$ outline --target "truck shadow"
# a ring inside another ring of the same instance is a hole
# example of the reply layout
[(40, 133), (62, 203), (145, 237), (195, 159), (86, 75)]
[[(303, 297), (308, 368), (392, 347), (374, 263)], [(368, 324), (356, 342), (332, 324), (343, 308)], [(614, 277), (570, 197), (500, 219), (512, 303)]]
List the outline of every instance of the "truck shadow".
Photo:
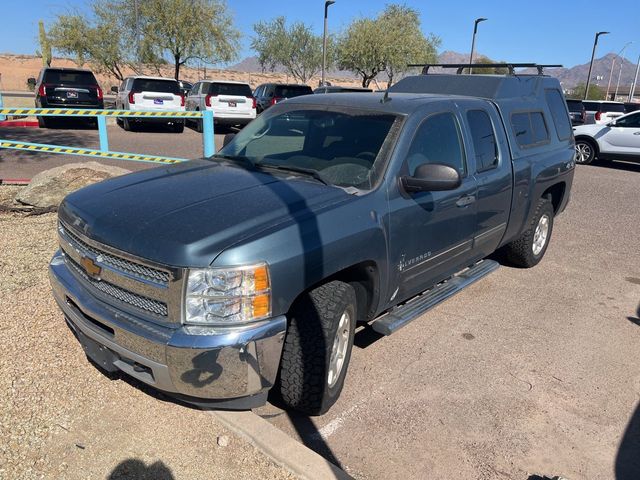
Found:
[(632, 316), (626, 317), (627, 319), (628, 320), (636, 325), (640, 326), (640, 305), (638, 305), (638, 307), (636, 311), (636, 316), (634, 317)]
[(173, 473), (162, 461), (157, 461), (147, 466), (141, 459), (131, 458), (123, 461), (115, 467), (109, 475), (106, 480), (128, 480), (132, 479), (141, 480), (175, 480)]
[(639, 402), (627, 426), (619, 447), (615, 463), (615, 480), (636, 480), (640, 478), (640, 404)]
[(640, 173), (640, 163), (636, 163), (628, 162), (623, 160), (619, 160), (601, 161), (600, 160), (588, 165), (588, 167), (595, 168), (604, 168), (623, 171), (634, 172)]

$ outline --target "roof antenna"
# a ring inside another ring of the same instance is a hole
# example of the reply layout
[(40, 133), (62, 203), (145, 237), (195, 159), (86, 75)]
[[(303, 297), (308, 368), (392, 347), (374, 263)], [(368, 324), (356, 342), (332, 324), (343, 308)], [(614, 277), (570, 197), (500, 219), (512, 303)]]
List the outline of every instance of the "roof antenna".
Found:
[(390, 101), (389, 96), (389, 85), (387, 85), (387, 87), (384, 93), (384, 95), (380, 102), (380, 103), (384, 103), (383, 104), (389, 101)]

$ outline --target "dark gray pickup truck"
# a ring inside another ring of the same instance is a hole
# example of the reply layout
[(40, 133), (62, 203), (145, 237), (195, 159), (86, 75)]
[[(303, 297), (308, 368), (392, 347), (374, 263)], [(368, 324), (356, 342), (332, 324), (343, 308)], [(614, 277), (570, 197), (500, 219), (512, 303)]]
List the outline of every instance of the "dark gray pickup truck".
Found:
[(339, 396), (345, 380), (357, 322), (367, 322), (377, 332), (388, 335), (499, 265), (486, 257), (501, 248), (510, 262), (527, 268), (539, 263), (548, 246), (555, 218), (567, 206), (574, 172), (574, 142), (568, 113), (558, 80), (539, 74), (502, 76), (431, 74), (405, 78), (386, 93), (309, 95), (288, 100), (271, 108), (235, 136), (213, 157), (147, 170), (102, 182), (69, 195), (58, 209), (60, 248), (49, 264), (52, 289), (68, 324), (91, 360), (108, 371), (119, 371), (188, 402), (222, 408), (250, 408), (264, 403), (270, 390), (291, 408), (314, 414), (326, 412)]

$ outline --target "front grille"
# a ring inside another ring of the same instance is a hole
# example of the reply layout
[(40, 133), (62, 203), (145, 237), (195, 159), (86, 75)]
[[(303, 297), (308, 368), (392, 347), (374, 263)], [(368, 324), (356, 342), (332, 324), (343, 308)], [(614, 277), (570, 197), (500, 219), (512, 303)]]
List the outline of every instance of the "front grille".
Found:
[(168, 311), (166, 303), (145, 297), (129, 291), (102, 280), (97, 280), (92, 278), (87, 275), (83, 268), (79, 265), (66, 254), (66, 262), (86, 283), (90, 287), (110, 297), (126, 304), (147, 312), (161, 316), (168, 317)]
[(60, 225), (60, 229), (64, 232), (70, 244), (84, 256), (89, 253), (96, 257), (100, 257), (101, 262), (134, 277), (157, 283), (163, 286), (167, 286), (170, 280), (170, 273), (140, 264), (109, 253), (101, 249), (96, 248), (88, 244), (80, 238), (70, 229)]

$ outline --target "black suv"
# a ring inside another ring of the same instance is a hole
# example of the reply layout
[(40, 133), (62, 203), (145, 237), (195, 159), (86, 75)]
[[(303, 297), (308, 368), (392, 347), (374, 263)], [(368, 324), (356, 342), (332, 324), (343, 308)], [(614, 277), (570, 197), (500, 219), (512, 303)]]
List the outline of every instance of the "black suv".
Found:
[[(48, 67), (41, 70), (37, 79), (35, 87), (36, 91), (35, 106), (39, 108), (83, 108), (104, 109), (103, 93), (92, 71), (69, 68), (54, 68)], [(40, 128), (49, 126), (56, 117), (39, 117), (38, 120)], [(95, 123), (94, 117), (88, 117), (89, 123)]]
[(581, 100), (570, 99), (566, 99), (566, 101), (571, 121), (573, 126), (579, 125), (583, 125), (586, 120), (586, 110), (584, 105)]
[(258, 114), (279, 102), (286, 99), (314, 93), (309, 85), (299, 84), (288, 84), (268, 83), (258, 86), (254, 92), (254, 97), (256, 98), (257, 110)]

